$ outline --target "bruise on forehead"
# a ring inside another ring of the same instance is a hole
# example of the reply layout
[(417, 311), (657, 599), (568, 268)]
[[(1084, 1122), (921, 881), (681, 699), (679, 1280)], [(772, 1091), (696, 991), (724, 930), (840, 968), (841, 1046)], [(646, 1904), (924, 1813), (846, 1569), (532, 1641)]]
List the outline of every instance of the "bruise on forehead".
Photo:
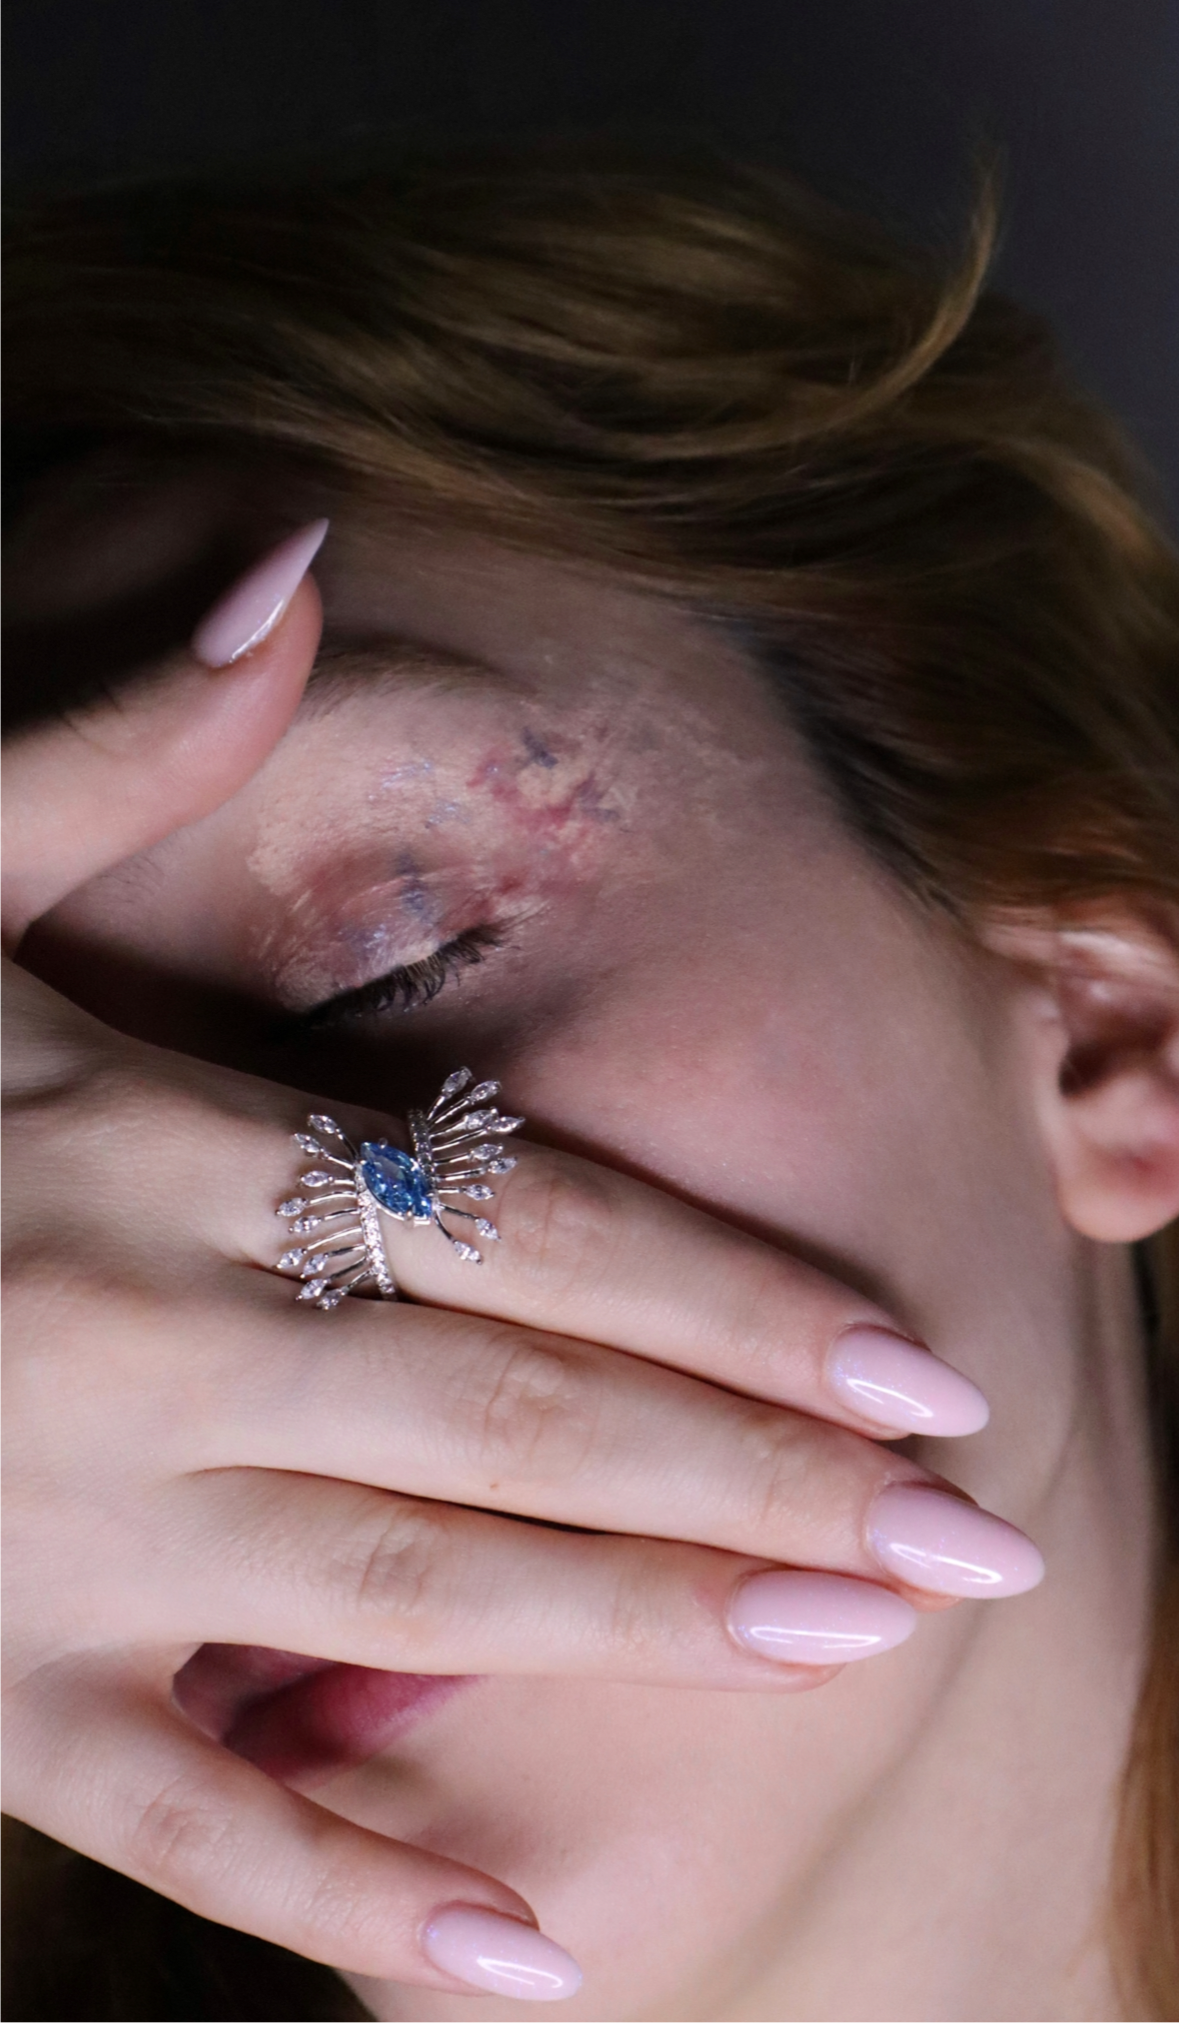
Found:
[(273, 941), (284, 944), (279, 966), (320, 969), (331, 946), (347, 969), (362, 949), (388, 948), (391, 961), (407, 959), (415, 924), (414, 959), (436, 938), (471, 924), (461, 888), (493, 918), (583, 895), (625, 868), (628, 877), (665, 874), (682, 856), (686, 822), (700, 836), (748, 819), (768, 770), (782, 766), (760, 724), (758, 738), (725, 737), (726, 672), (710, 695), (699, 665), (681, 670), (671, 648), (662, 666), (645, 654), (624, 670), (614, 645), (604, 664), (573, 654), (546, 679), (396, 637), (331, 643), (320, 656), (304, 706), (261, 780), (248, 872), (271, 900)]

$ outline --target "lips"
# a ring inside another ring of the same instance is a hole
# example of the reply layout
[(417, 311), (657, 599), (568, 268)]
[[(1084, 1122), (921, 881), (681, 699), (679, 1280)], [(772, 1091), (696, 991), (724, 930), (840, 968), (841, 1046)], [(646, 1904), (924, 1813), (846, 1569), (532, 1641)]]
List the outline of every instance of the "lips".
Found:
[(201, 1647), (176, 1676), (173, 1689), (175, 1702), (203, 1732), (283, 1783), (308, 1789), (380, 1752), (473, 1679), (467, 1676), (406, 1674), (331, 1662), (264, 1648), (209, 1644)]

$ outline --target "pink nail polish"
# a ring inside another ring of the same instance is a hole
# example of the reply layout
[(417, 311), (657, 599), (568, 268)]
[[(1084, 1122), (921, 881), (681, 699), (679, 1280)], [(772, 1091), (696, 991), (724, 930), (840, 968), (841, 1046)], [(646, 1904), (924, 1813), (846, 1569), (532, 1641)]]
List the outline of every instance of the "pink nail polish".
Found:
[(192, 639), (193, 655), (211, 668), (220, 668), (233, 663), (261, 643), (279, 622), (326, 535), (329, 521), (321, 518), (300, 529), (275, 547), (226, 593), (200, 623)]
[(751, 1575), (737, 1589), (729, 1610), (729, 1626), (733, 1635), (750, 1650), (783, 1663), (826, 1665), (870, 1657), (902, 1643), (916, 1627), (917, 1613), (908, 1602), (891, 1591), (847, 1576), (807, 1571), (773, 1570)]
[(876, 1325), (859, 1325), (849, 1329), (832, 1344), (826, 1372), (830, 1387), (845, 1405), (876, 1424), (908, 1433), (917, 1432), (955, 1438), (978, 1431), (989, 1421), (987, 1400), (974, 1384), (919, 1345)]
[(1032, 1541), (1010, 1524), (953, 1496), (922, 1485), (894, 1484), (878, 1494), (870, 1514), (869, 1537), (872, 1552), (886, 1570), (914, 1586), (938, 1593), (977, 1598), (996, 1598), (1020, 1594), (1037, 1586), (1045, 1572), (1044, 1560)]
[(422, 1949), (432, 1964), (473, 1987), (521, 2000), (556, 2001), (574, 1995), (582, 1984), (582, 1972), (570, 1955), (533, 1927), (511, 1917), (472, 1905), (450, 1904), (433, 1913), (422, 1933)]

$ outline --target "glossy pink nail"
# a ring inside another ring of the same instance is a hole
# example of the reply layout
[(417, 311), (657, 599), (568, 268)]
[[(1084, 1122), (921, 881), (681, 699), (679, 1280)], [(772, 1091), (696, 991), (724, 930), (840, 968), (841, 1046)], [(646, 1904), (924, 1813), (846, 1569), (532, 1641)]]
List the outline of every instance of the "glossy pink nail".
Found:
[(844, 1404), (873, 1423), (896, 1430), (959, 1438), (982, 1429), (989, 1419), (987, 1400), (974, 1384), (916, 1343), (875, 1325), (856, 1325), (837, 1338), (828, 1356), (827, 1383)]
[(872, 1553), (887, 1571), (916, 1587), (943, 1594), (980, 1598), (1013, 1596), (1034, 1588), (1044, 1576), (1044, 1560), (1035, 1545), (1019, 1530), (995, 1516), (946, 1493), (920, 1485), (894, 1484), (877, 1495), (870, 1514), (869, 1536)]
[(278, 624), (326, 536), (329, 522), (321, 518), (300, 529), (274, 548), (226, 593), (200, 623), (192, 639), (193, 655), (213, 669), (228, 666), (259, 645)]
[(582, 1984), (582, 1971), (568, 1953), (533, 1927), (511, 1917), (472, 1905), (450, 1904), (433, 1913), (422, 1933), (422, 1948), (432, 1964), (472, 1987), (521, 2000), (556, 2001), (574, 1995)]
[(784, 1663), (824, 1665), (840, 1664), (875, 1655), (902, 1643), (915, 1629), (918, 1615), (909, 1603), (891, 1591), (850, 1577), (828, 1573), (776, 1569), (751, 1575), (737, 1588), (729, 1610), (729, 1628), (736, 1639), (752, 1651)]

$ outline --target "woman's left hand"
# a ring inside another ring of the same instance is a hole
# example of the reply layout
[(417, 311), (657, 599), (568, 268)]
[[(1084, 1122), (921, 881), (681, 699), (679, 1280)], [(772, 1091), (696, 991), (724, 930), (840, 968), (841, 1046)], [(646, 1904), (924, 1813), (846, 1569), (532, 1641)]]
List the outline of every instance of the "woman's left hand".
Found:
[[(453, 1987), (426, 1967), (422, 1922), (443, 1897), (519, 1918), (528, 1911), (503, 1883), (335, 1820), (196, 1733), (168, 1704), (173, 1675), (202, 1640), (300, 1649), (345, 1664), (431, 1672), (546, 1672), (759, 1690), (823, 1682), (831, 1659), (885, 1648), (913, 1627), (904, 1578), (946, 1590), (936, 1539), (966, 1520), (1007, 1564), (1006, 1591), (1028, 1584), (1031, 1547), (1008, 1527), (944, 1495), (917, 1464), (876, 1444), (885, 1428), (832, 1350), (852, 1329), (888, 1322), (867, 1300), (787, 1255), (620, 1173), (528, 1147), (495, 1208), (506, 1241), (483, 1275), (453, 1260), (443, 1244), (390, 1228), (396, 1276), (422, 1306), (351, 1302), (329, 1319), (294, 1305), (290, 1283), (274, 1277), (274, 1202), (292, 1186), (290, 1132), (309, 1105), (294, 1093), (120, 1038), (17, 970), (7, 1070), (15, 1089), (14, 1314), (7, 1351), (19, 1367), (7, 1424), (14, 1443), (9, 1775), (18, 1814), (211, 1915), (357, 1971)], [(11, 936), (75, 884), (219, 802), (258, 764), (296, 706), (319, 616), (307, 589), (268, 649), (226, 676), (184, 666), (127, 703), (27, 738), (10, 753), (8, 889)], [(960, 1419), (982, 1403), (971, 1386), (895, 1333), (883, 1340)], [(388, 1120), (343, 1116), (354, 1129), (389, 1129)], [(551, 1520), (525, 1527), (496, 1512)]]

